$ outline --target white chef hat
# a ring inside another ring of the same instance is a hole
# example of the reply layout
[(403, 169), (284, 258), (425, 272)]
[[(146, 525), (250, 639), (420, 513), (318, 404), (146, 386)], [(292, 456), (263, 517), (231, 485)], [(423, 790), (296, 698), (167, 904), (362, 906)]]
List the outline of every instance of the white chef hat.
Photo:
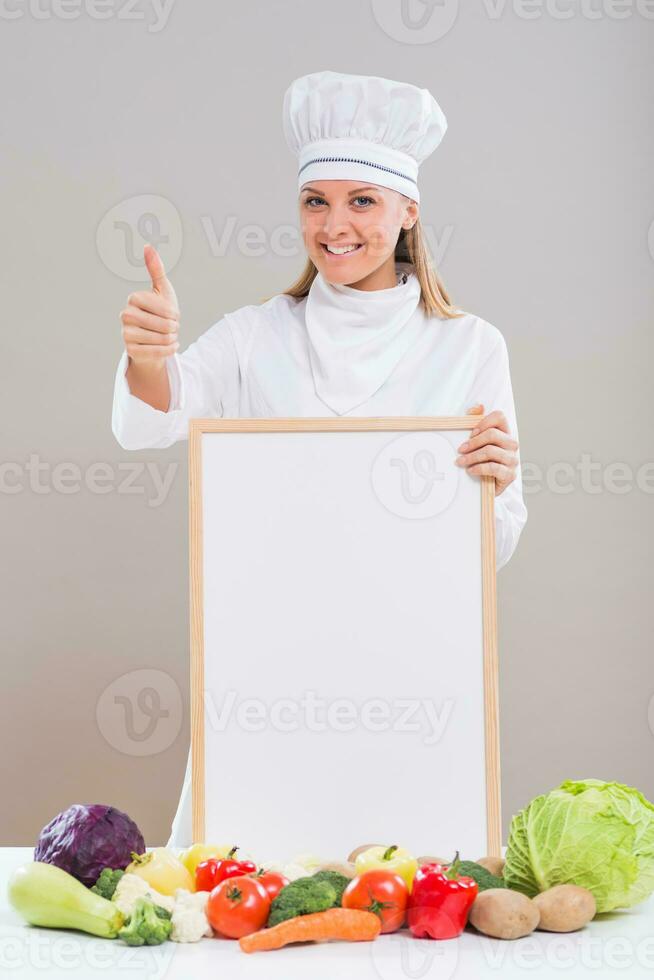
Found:
[(298, 190), (308, 181), (323, 179), (355, 179), (392, 188), (419, 202), (417, 181), (419, 165), (440, 143), (448, 125), (443, 112), (429, 91), (410, 84), (377, 77), (322, 71), (303, 76), (293, 81), (286, 91), (283, 104), (283, 127), (287, 144), (298, 157)]

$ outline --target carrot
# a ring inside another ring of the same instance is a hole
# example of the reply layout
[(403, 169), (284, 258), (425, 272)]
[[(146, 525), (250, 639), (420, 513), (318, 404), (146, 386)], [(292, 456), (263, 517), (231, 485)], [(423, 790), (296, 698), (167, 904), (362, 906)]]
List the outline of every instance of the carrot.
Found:
[(369, 941), (375, 939), (381, 931), (381, 920), (375, 913), (362, 910), (338, 908), (332, 908), (325, 911), (298, 916), (241, 938), (239, 942), (241, 949), (247, 953), (281, 948), (290, 943), (299, 942), (329, 940)]

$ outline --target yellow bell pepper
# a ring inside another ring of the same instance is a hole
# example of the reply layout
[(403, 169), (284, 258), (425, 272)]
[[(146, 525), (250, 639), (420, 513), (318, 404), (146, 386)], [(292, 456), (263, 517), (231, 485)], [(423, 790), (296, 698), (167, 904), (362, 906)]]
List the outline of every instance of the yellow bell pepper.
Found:
[(125, 869), (125, 873), (135, 874), (143, 879), (154, 889), (163, 895), (172, 896), (177, 888), (182, 888), (195, 893), (195, 880), (193, 876), (175, 854), (163, 847), (158, 847), (141, 855), (132, 854), (133, 862)]
[(373, 846), (357, 856), (355, 862), (355, 869), (357, 876), (371, 870), (384, 870), (393, 872), (401, 876), (407, 885), (408, 889), (412, 888), (413, 880), (418, 869), (418, 861), (404, 848), (393, 845), (387, 848), (383, 846)]

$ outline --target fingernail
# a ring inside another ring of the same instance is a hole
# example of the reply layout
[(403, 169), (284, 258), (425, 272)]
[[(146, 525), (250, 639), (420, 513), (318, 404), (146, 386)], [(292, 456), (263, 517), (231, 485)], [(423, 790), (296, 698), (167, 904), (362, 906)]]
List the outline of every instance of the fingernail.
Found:
[(469, 444), (467, 440), (459, 446), (457, 451), (459, 452), (464, 451), (468, 448)]
[(479, 433), (479, 429), (477, 428), (476, 428), (470, 432), (471, 437), (474, 436)]

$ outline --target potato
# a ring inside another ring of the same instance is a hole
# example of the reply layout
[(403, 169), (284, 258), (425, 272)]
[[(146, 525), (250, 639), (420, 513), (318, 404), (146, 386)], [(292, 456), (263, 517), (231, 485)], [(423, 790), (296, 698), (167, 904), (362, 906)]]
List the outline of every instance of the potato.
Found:
[(359, 854), (367, 850), (372, 847), (379, 846), (385, 847), (388, 845), (364, 844), (354, 849), (348, 856), (347, 861), (350, 862), (354, 862)]
[(476, 863), (487, 869), (492, 874), (502, 878), (505, 862), (504, 858), (493, 856), (484, 856), (486, 857), (479, 858)]
[(441, 857), (431, 856), (421, 856), (417, 858), (418, 865), (421, 866), (425, 864), (435, 863), (445, 865), (449, 865), (453, 862), (451, 858), (447, 859)]
[(354, 862), (345, 862), (334, 861), (321, 864), (314, 871), (335, 871), (350, 879), (354, 877), (356, 872), (355, 871)]
[(485, 935), (501, 939), (516, 939), (529, 935), (537, 927), (540, 917), (539, 910), (533, 901), (526, 896), (514, 890), (503, 888), (495, 888), (482, 891), (473, 902), (469, 917), (469, 921), (477, 930)]
[(537, 895), (533, 900), (534, 904), (538, 907), (540, 914), (539, 930), (555, 932), (572, 932), (582, 928), (593, 919), (596, 913), (596, 903), (593, 894), (585, 888), (571, 884), (562, 884), (553, 887)]

